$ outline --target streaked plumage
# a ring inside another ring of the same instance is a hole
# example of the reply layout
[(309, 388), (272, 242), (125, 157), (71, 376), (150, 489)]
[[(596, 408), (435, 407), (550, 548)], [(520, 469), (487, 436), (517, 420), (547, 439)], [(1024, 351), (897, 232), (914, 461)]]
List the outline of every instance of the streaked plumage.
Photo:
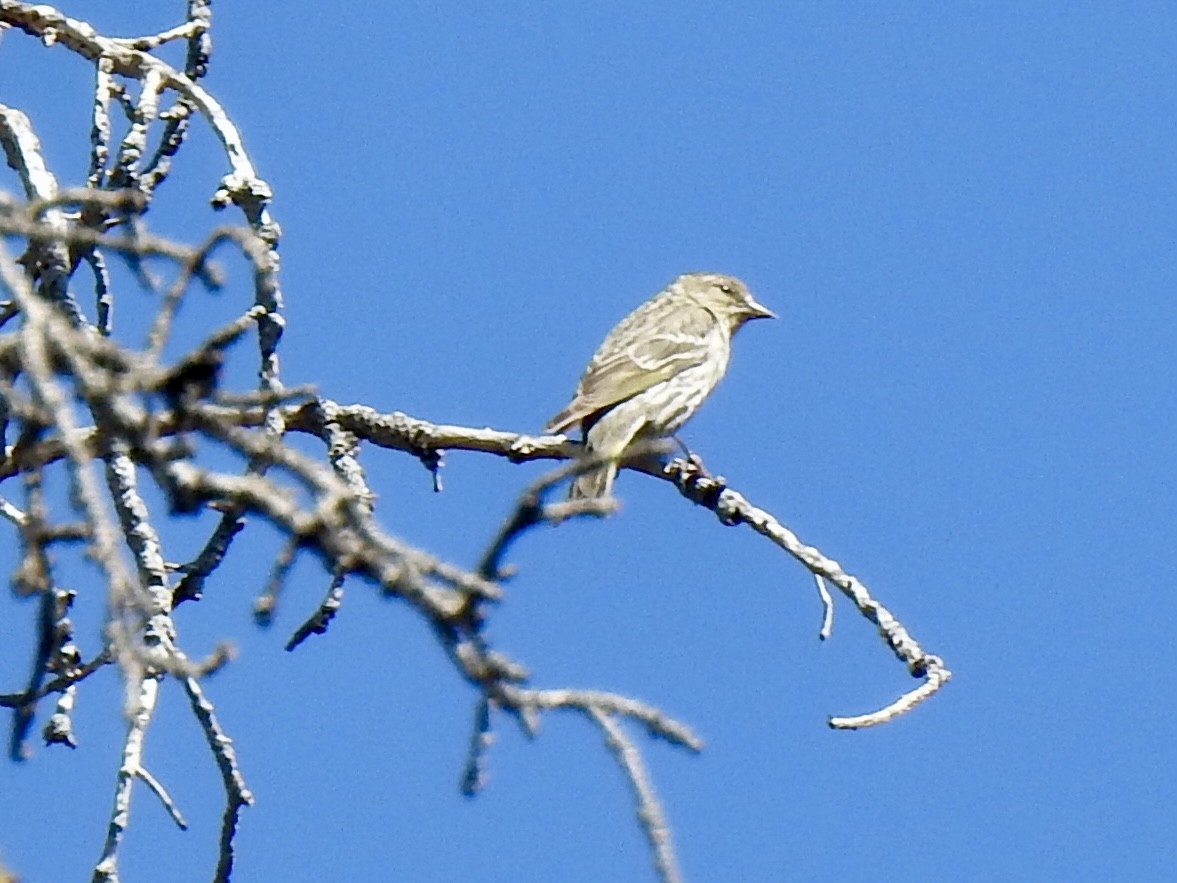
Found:
[(774, 317), (772, 312), (757, 302), (739, 278), (713, 273), (690, 273), (677, 277), (670, 285), (635, 309), (610, 331), (591, 359), (568, 406), (547, 423), (547, 432), (564, 432), (578, 424), (583, 428), (585, 451), (613, 461), (577, 476), (569, 493), (572, 498), (609, 496), (618, 461), (633, 442), (672, 435), (695, 411), (727, 371), (732, 334), (750, 319)]

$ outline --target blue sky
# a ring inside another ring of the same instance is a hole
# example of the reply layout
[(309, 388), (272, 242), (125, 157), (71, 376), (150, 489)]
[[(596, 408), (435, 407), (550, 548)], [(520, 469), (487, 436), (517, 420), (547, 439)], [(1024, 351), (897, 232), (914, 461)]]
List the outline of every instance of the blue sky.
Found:
[[(1175, 495), (1173, 351), (1177, 273), (1177, 11), (1162, 3), (911, 4), (781, 3), (514, 4), (507, 9), (453, 4), (352, 4), (349, 15), (297, 2), (216, 6), (210, 88), (236, 119), (260, 172), (274, 188), (289, 325), (281, 354), (287, 383), (315, 382), (325, 396), (445, 422), (532, 432), (565, 403), (588, 356), (612, 323), (679, 272), (698, 268), (738, 274), (783, 318), (741, 331), (729, 376), (682, 435), (714, 471), (861, 578), (956, 675), (942, 693), (907, 717), (874, 731), (830, 732), (824, 718), (882, 706), (913, 683), (848, 604), (839, 602), (832, 640), (817, 641), (820, 611), (808, 572), (746, 529), (726, 529), (658, 481), (622, 474), (617, 517), (528, 534), (511, 555), (519, 570), (490, 632), (544, 686), (600, 687), (638, 696), (691, 723), (707, 742), (699, 758), (641, 738), (688, 880), (1162, 880), (1177, 863), (1174, 838)], [(299, 564), (271, 631), (256, 630), (248, 612), (279, 540), (258, 524), (221, 581), (176, 618), (193, 656), (231, 636), (240, 658), (208, 684), (258, 802), (242, 819), (237, 880), (652, 881), (626, 788), (593, 729), (577, 717), (548, 716), (534, 742), (500, 719), (486, 793), (468, 802), (456, 790), (475, 698), (410, 611), (355, 583), (331, 631), (288, 655), (281, 646), (327, 587), (314, 561)], [(112, 672), (80, 693), (77, 752), (38, 748), (30, 762), (0, 770), (0, 855), (31, 883), (84, 878), (100, 853), (119, 742), (118, 685)], [(373, 449), (364, 456), (384, 524), (398, 536), (472, 565), (520, 490), (544, 468), (452, 452), (439, 496), (417, 463)], [(177, 690), (169, 689), (148, 740), (147, 760), (190, 818), (191, 831), (176, 832), (150, 794), (137, 792), (123, 879), (208, 880), (213, 870), (221, 796), (214, 766)], [(62, 182), (83, 178), (89, 66), (13, 32), (0, 40), (0, 101), (27, 109)], [(194, 237), (232, 215), (195, 214), (226, 169), (204, 129), (182, 155), (150, 219), (155, 231)], [(22, 684), (31, 604), (0, 600), (0, 693)], [(181, 4), (141, 3), (94, 11), (96, 26), (124, 36), (168, 26)], [(215, 322), (244, 308), (244, 286), (186, 304), (185, 319)], [(148, 296), (129, 288), (118, 308), (128, 326), (151, 314)]]

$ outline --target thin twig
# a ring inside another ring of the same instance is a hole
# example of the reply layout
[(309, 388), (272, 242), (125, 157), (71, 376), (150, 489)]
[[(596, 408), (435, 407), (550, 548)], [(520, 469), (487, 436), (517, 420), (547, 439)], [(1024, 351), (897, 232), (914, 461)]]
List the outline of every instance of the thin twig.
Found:
[(610, 715), (593, 708), (587, 712), (603, 731), (606, 744), (626, 777), (635, 801), (638, 821), (652, 852), (656, 872), (663, 883), (681, 883), (682, 879), (671, 841), (670, 829), (640, 753), (619, 725)]

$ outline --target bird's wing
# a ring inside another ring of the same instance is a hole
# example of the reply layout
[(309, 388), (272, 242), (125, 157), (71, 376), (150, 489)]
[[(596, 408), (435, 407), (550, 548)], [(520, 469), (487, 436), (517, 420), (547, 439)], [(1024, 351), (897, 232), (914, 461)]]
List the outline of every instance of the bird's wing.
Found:
[(648, 302), (623, 320), (608, 335), (591, 360), (569, 405), (547, 423), (546, 431), (559, 432), (571, 427), (601, 410), (630, 398), (645, 390), (705, 361), (714, 351), (713, 335), (722, 333), (718, 321), (711, 312), (696, 304)]

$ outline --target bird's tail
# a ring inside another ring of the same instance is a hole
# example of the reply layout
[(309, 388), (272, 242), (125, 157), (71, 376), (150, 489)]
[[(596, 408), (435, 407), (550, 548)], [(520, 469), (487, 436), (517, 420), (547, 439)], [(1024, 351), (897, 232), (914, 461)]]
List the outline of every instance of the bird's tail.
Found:
[(612, 484), (617, 472), (617, 463), (609, 461), (593, 466), (577, 474), (570, 485), (568, 499), (572, 501), (583, 499), (594, 499), (611, 496)]
[(620, 465), (629, 455), (633, 441), (638, 437), (646, 423), (646, 415), (642, 409), (628, 407), (628, 403), (623, 403), (605, 413), (585, 430), (583, 442), (583, 456), (590, 459), (584, 466), (584, 470), (575, 476), (570, 487), (569, 500), (594, 499), (612, 496), (612, 486)]

